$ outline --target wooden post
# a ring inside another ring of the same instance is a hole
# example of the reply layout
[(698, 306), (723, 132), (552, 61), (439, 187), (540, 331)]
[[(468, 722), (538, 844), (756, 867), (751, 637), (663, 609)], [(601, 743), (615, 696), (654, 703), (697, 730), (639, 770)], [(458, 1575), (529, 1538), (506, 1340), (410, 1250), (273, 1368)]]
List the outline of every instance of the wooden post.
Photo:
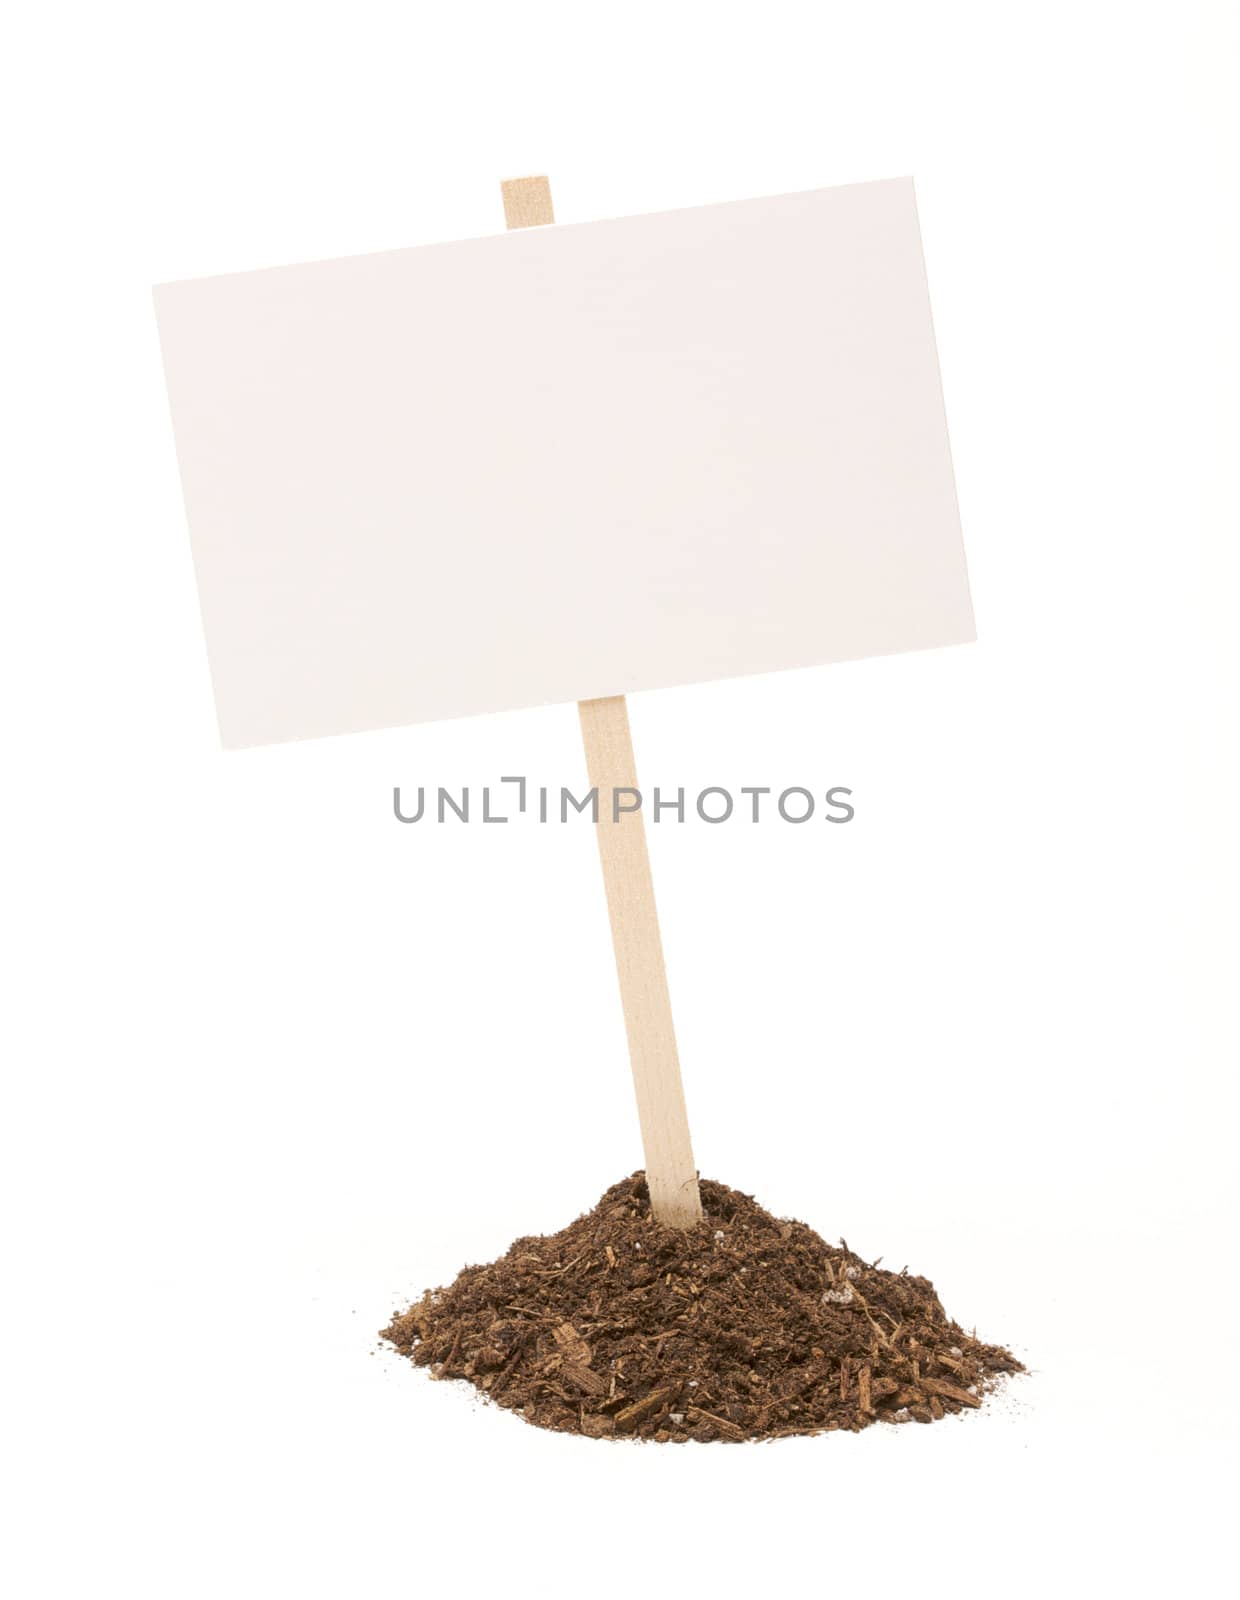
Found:
[[(590, 783), (598, 792), (597, 834), (645, 1158), (645, 1168), (654, 1216), (662, 1225), (691, 1227), (703, 1218), (689, 1131), (643, 820), (639, 810), (631, 809), (633, 794), (617, 798), (616, 791), (638, 791), (635, 761), (624, 696), (579, 702), (578, 706)], [(503, 181), (502, 188), (506, 224), (509, 230), (554, 223), (549, 180), (539, 176)]]

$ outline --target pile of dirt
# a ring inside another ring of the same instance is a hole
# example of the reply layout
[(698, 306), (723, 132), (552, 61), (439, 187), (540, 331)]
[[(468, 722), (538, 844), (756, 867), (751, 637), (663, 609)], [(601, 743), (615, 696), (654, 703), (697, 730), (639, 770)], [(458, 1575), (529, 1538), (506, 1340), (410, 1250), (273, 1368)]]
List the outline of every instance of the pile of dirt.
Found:
[(689, 1230), (662, 1229), (652, 1218), (643, 1173), (610, 1187), (595, 1208), (555, 1236), (521, 1238), (494, 1264), (466, 1267), (449, 1288), (431, 1292), (396, 1318), (381, 1336), (438, 1378), (465, 1380), (537, 1426), (596, 1437), (641, 1437), (662, 1442), (760, 1439), (841, 1429), (858, 1430), (874, 1422), (930, 1421), (979, 1405), (997, 1375), (1024, 1370), (1011, 1353), (971, 1337), (947, 1317), (929, 1280), (865, 1263), (843, 1243), (836, 1249), (802, 1223), (776, 1220), (752, 1199), (716, 1182), (701, 1182), (704, 1222)]

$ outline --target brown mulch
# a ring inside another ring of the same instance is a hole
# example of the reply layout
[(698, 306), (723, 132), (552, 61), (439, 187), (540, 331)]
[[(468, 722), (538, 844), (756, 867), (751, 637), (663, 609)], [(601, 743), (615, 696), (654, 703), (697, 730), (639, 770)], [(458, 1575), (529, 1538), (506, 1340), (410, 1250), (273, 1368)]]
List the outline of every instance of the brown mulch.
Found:
[(663, 1442), (762, 1439), (913, 1420), (925, 1423), (978, 1406), (998, 1375), (1024, 1370), (1004, 1348), (982, 1343), (948, 1319), (928, 1279), (867, 1264), (844, 1244), (831, 1246), (805, 1224), (773, 1218), (751, 1198), (710, 1180), (700, 1183), (705, 1221), (690, 1230), (663, 1229), (652, 1219), (644, 1176), (639, 1172), (608, 1189), (596, 1207), (555, 1236), (519, 1238), (499, 1261), (465, 1268), (450, 1287), (427, 1293), (383, 1330), (382, 1337), (438, 1378), (463, 1379), (537, 1426), (596, 1437), (638, 1437)]

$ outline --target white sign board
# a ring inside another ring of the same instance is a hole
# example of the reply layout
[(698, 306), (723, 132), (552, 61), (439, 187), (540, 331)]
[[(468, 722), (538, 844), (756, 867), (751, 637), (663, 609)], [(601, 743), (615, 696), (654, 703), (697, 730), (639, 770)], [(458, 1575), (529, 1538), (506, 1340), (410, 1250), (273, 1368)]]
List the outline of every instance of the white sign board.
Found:
[(156, 304), (222, 738), (241, 746), (580, 699), (969, 641), (973, 627), (912, 183), (896, 180), (623, 219), (530, 229), (479, 239), (159, 286)]

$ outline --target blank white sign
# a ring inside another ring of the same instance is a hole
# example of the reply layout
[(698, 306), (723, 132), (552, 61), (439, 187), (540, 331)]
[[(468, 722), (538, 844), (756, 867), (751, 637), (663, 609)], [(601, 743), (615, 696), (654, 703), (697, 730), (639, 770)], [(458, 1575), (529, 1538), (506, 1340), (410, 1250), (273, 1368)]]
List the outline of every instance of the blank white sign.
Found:
[(626, 692), (970, 641), (973, 627), (912, 183), (896, 180), (623, 219), (531, 229), (479, 239), (159, 286), (156, 305), (222, 738), (235, 747)]

